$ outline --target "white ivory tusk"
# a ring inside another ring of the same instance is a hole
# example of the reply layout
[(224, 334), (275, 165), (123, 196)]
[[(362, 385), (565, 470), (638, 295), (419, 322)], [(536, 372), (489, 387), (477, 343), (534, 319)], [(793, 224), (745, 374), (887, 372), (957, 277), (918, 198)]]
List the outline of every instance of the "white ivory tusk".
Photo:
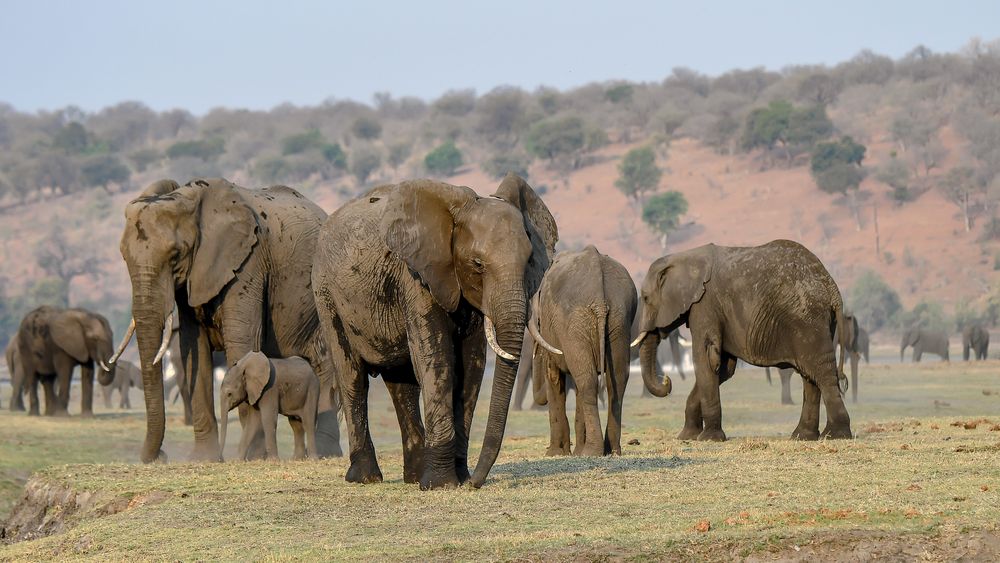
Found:
[[(132, 318), (125, 335), (114, 355), (108, 360), (108, 364), (115, 364), (122, 354), (135, 333), (135, 320)], [(105, 371), (109, 371), (106, 368)]]
[(630, 344), (630, 348), (633, 348), (640, 344), (647, 334), (647, 331), (641, 331), (634, 341)]
[(496, 354), (498, 356), (507, 360), (515, 361), (515, 356), (512, 355), (503, 350), (496, 341), (496, 336), (494, 326), (488, 316), (484, 315), (484, 326), (487, 342)]
[(551, 353), (557, 355), (563, 355), (563, 352), (559, 349), (551, 345), (544, 339), (535, 325), (529, 319), (528, 328), (529, 332), (535, 340), (537, 344), (541, 346)]
[(166, 352), (169, 346), (172, 333), (172, 329), (173, 311), (170, 312), (165, 322), (161, 345), (157, 353), (153, 362), (154, 365), (159, 363)]

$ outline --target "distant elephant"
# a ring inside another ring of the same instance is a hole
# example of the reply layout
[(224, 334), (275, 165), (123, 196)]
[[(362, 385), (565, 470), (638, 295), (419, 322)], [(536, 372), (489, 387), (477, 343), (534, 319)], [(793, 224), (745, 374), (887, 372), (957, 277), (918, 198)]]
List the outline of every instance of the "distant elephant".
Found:
[[(184, 412), (184, 424), (193, 427), (192, 391), (185, 373), (183, 359), (180, 348), (180, 333), (179, 314), (174, 319), (172, 326), (170, 344), (168, 350), (169, 360), (174, 372), (174, 383), (178, 389), (178, 396), (181, 400)], [(213, 367), (220, 367), (217, 361), (213, 361)], [(165, 391), (165, 397), (169, 397), (169, 392)]]
[(240, 460), (246, 460), (250, 446), (250, 437), (262, 430), (265, 436), (266, 455), (267, 459), (278, 459), (276, 435), (277, 418), (279, 414), (286, 416), (293, 432), (295, 446), (293, 459), (318, 458), (316, 450), (316, 417), (321, 384), (309, 363), (300, 357), (293, 357), (285, 359), (270, 359), (260, 352), (250, 352), (228, 370), (220, 386), (220, 417), (221, 423), (220, 448), (225, 449), (229, 412), (241, 404), (249, 404), (250, 410), (241, 440), (238, 456)]
[[(792, 400), (790, 386), (791, 377), (795, 373), (793, 369), (789, 368), (779, 368), (779, 374), (781, 386), (781, 404), (786, 405), (794, 405), (794, 401)], [(772, 385), (771, 368), (766, 366), (765, 371), (767, 380), (769, 385)]]
[(359, 484), (383, 481), (368, 428), (368, 374), (381, 374), (394, 403), (403, 441), (403, 481), (420, 483), (421, 489), (454, 487), (469, 479), (468, 448), (472, 419), (484, 372), (487, 342), (497, 355), (489, 413), (482, 449), (471, 484), (482, 486), (500, 451), (525, 332), (528, 299), (533, 295), (552, 256), (557, 238), (556, 222), (541, 199), (522, 178), (509, 173), (492, 197), (480, 197), (472, 189), (428, 180), (418, 180), (377, 187), (339, 208), (322, 227), (312, 273), (312, 284), (322, 328), (334, 362), (344, 406), (351, 461), (345, 480)]
[(852, 395), (852, 402), (856, 404), (858, 395), (859, 385), (858, 375), (859, 359), (863, 356), (867, 365), (868, 361), (868, 353), (869, 345), (867, 332), (860, 326), (855, 316), (849, 311), (844, 311), (844, 324), (847, 342), (847, 353), (850, 360), (851, 376), (850, 388)]
[(114, 380), (105, 385), (101, 383), (101, 392), (103, 397), (105, 408), (112, 409), (112, 404), (111, 400), (112, 394), (116, 389), (120, 393), (119, 408), (124, 409), (132, 409), (129, 394), (131, 388), (143, 389), (141, 371), (136, 365), (131, 362), (123, 360), (119, 360), (116, 364)]
[(900, 362), (902, 362), (906, 347), (913, 347), (912, 362), (920, 362), (924, 352), (935, 354), (942, 358), (945, 361), (949, 361), (949, 340), (947, 334), (942, 331), (927, 329), (918, 326), (914, 326), (904, 332), (902, 336), (900, 350)]
[[(838, 384), (847, 377), (843, 374), (844, 352), (837, 361), (834, 331), (844, 323), (840, 290), (820, 260), (802, 245), (782, 239), (755, 247), (724, 247), (711, 244), (657, 259), (650, 266), (642, 287), (643, 315), (640, 334), (632, 345), (641, 345), (640, 358), (644, 383), (655, 396), (666, 396), (670, 390), (669, 377), (662, 384), (654, 378), (655, 353), (662, 336), (686, 323), (690, 329), (696, 381), (686, 403), (684, 427), (678, 439), (725, 440), (719, 386), (733, 375), (738, 359), (759, 366), (792, 367), (804, 376), (804, 392), (801, 418), (791, 437), (801, 439), (819, 439), (819, 401), (824, 400), (828, 421), (822, 435), (833, 438), (852, 438), (850, 419)], [(840, 337), (841, 350), (846, 348), (846, 338)]]
[(963, 331), (963, 361), (970, 361), (970, 348), (976, 360), (983, 360), (987, 359), (990, 335), (987, 329), (979, 324), (974, 324), (966, 327)]
[(29, 415), (39, 415), (38, 383), (42, 384), (45, 390), (46, 400), (45, 415), (68, 415), (71, 380), (74, 367), (81, 366), (81, 411), (83, 416), (93, 416), (93, 388), (95, 364), (99, 371), (98, 377), (101, 384), (110, 383), (115, 375), (114, 367), (104, 364), (113, 350), (113, 335), (109, 323), (102, 315), (78, 308), (67, 309), (43, 306), (30, 311), (23, 319), (15, 336), (21, 384), (26, 387), (29, 398)]
[[(165, 424), (163, 379), (160, 362), (170, 342), (172, 310), (177, 306), (180, 328), (180, 353), (191, 394), (195, 442), (191, 459), (221, 461), (214, 401), (211, 350), (225, 350), (228, 366), (251, 351), (261, 351), (271, 357), (306, 357), (318, 375), (322, 386), (318, 419), (317, 448), (321, 456), (340, 455), (331, 363), (323, 345), (310, 284), (310, 271), (319, 229), (327, 214), (292, 188), (280, 185), (257, 190), (242, 188), (223, 179), (198, 179), (181, 186), (172, 180), (154, 182), (125, 207), (125, 226), (119, 247), (131, 278), (133, 322), (118, 351), (125, 348), (133, 333), (137, 338), (143, 376), (147, 426), (140, 458), (145, 463), (167, 459), (161, 449)], [(263, 455), (263, 433), (254, 436), (256, 455)]]
[(12, 411), (25, 411), (23, 396), (26, 390), (24, 387), (24, 380), (16, 337), (10, 339), (5, 350), (5, 357), (9, 375), (11, 382), (11, 392), (9, 409)]
[[(534, 359), (533, 372), (536, 388), (547, 385), (546, 399), (549, 407), (550, 437), (549, 455), (569, 455), (570, 437), (566, 408), (566, 374), (570, 376), (576, 387), (576, 455), (598, 455), (621, 454), (621, 427), (623, 399), (629, 375), (630, 332), (637, 305), (636, 289), (625, 267), (591, 245), (578, 252), (563, 252), (557, 255), (532, 301), (528, 330), (541, 349)], [(602, 440), (598, 407), (599, 379), (605, 379), (609, 405), (606, 430)]]

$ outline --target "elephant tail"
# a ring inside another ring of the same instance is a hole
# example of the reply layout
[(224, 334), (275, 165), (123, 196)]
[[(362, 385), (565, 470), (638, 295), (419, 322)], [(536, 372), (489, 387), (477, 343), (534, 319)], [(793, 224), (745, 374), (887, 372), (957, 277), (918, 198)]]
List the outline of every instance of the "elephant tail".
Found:
[(606, 351), (608, 343), (607, 330), (608, 307), (603, 304), (596, 307), (594, 311), (597, 318), (597, 336), (596, 343), (598, 347), (597, 354), (598, 359), (597, 370), (597, 375), (601, 375), (607, 372), (606, 361)]
[(831, 328), (831, 333), (839, 342), (834, 343), (835, 348), (839, 343), (840, 351), (837, 369), (838, 380), (842, 383), (842, 392), (846, 393), (846, 388), (847, 378), (844, 370), (844, 366), (849, 344), (842, 304), (838, 304), (833, 311), (833, 325)]

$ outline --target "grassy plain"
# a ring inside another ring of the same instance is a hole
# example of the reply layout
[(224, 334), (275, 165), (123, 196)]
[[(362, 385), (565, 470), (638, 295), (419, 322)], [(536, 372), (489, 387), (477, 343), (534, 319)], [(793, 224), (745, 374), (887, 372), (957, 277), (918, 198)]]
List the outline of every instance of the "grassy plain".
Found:
[[(887, 557), (908, 558), (1000, 558), (1000, 361), (874, 365), (863, 369), (860, 403), (850, 406), (856, 440), (795, 443), (786, 439), (798, 420), (799, 407), (779, 405), (779, 387), (768, 387), (761, 369), (745, 369), (723, 387), (724, 426), (731, 440), (723, 444), (676, 441), (690, 379), (675, 382), (675, 394), (666, 399), (639, 398), (640, 379), (634, 377), (625, 408), (624, 456), (599, 459), (542, 457), (549, 437), (545, 411), (512, 412), (502, 454), (484, 488), (425, 492), (401, 482), (401, 460), (395, 416), (379, 382), (373, 384), (373, 433), (386, 483), (361, 487), (343, 482), (347, 461), (202, 464), (181, 463), (191, 438), (175, 410), (168, 421), (167, 451), (173, 463), (146, 467), (133, 463), (145, 428), (141, 411), (122, 413), (99, 409), (94, 419), (30, 419), (21, 413), (0, 412), (0, 511), (12, 508), (31, 473), (33, 488), (75, 492), (83, 509), (65, 516), (67, 531), (0, 547), (0, 560), (61, 558), (107, 560), (136, 559), (458, 559), (465, 560), (682, 558), (686, 559)], [(473, 438), (481, 439), (488, 396), (484, 389)], [(279, 443), (285, 458), (290, 454), (291, 436), (283, 422)], [(795, 377), (792, 394), (800, 403), (801, 385)], [(239, 439), (233, 435), (228, 454)]]

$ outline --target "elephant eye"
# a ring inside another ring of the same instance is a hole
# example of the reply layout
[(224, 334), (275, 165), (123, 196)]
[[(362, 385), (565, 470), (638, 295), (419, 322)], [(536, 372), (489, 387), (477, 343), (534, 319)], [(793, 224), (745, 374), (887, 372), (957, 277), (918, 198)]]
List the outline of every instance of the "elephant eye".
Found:
[(472, 260), (472, 264), (474, 268), (480, 272), (484, 270), (484, 264), (481, 259), (477, 258), (473, 258)]

